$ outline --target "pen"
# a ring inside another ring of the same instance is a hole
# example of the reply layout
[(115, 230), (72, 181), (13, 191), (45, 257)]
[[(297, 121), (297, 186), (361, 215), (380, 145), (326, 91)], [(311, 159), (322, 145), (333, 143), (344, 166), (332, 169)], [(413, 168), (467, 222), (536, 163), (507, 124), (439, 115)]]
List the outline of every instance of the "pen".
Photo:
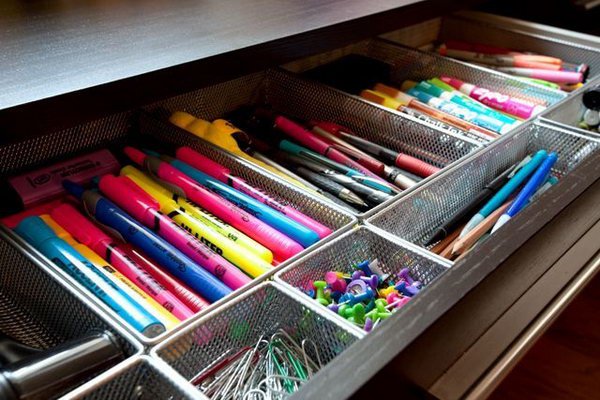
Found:
[(309, 148), (335, 161), (343, 164), (360, 172), (364, 175), (373, 177), (379, 179), (377, 175), (373, 173), (348, 157), (300, 125), (282, 116), (277, 116), (275, 119), (275, 126), (287, 135)]
[(54, 209), (51, 213), (52, 218), (78, 241), (92, 250), (99, 256), (103, 258), (131, 281), (136, 283), (142, 290), (178, 318), (184, 320), (192, 316), (193, 312), (180, 302), (178, 298), (159, 283), (141, 267), (130, 258), (127, 252), (123, 249), (101, 230), (69, 204), (66, 203)]
[(173, 328), (181, 321), (171, 313), (164, 307), (146, 293), (138, 286), (114, 268), (106, 261), (85, 245), (76, 241), (73, 237), (48, 214), (44, 214), (39, 216), (54, 232), (59, 237), (72, 247), (93, 265), (96, 269), (102, 273), (136, 302), (161, 322), (167, 330)]
[(179, 147), (176, 152), (176, 157), (181, 160), (213, 177), (250, 196), (309, 228), (318, 234), (320, 238), (326, 237), (332, 233), (332, 230), (324, 225), (292, 207), (282, 203), (270, 196), (262, 190), (251, 185), (243, 179), (232, 174), (229, 169), (202, 155), (189, 147)]
[(250, 278), (237, 268), (192, 235), (159, 211), (160, 207), (157, 201), (145, 192), (131, 180), (125, 176), (117, 177), (110, 175), (104, 175), (99, 182), (99, 187), (103, 194), (116, 204), (121, 207), (135, 219), (156, 233), (188, 257), (198, 265), (210, 272), (229, 287), (235, 290), (251, 282)]
[(320, 240), (318, 234), (301, 224), (291, 219), (253, 198), (215, 179), (186, 163), (180, 160), (167, 157), (160, 158), (179, 170), (200, 184), (249, 213), (258, 219), (271, 226), (302, 245), (306, 248)]
[(501, 188), (496, 193), (484, 206), (481, 210), (470, 219), (463, 230), (460, 235), (461, 238), (482, 221), (503, 203), (537, 168), (547, 156), (547, 152), (544, 150), (539, 150), (532, 158), (529, 162), (519, 169), (519, 171)]
[(406, 170), (422, 177), (427, 177), (434, 174), (441, 169), (425, 162), (409, 155), (398, 152), (355, 136), (344, 133), (342, 133), (344, 139), (350, 143), (373, 155), (382, 159), (385, 161), (393, 163), (398, 167)]
[(493, 233), (512, 218), (526, 206), (531, 198), (547, 179), (552, 167), (556, 162), (558, 158), (557, 153), (551, 152), (531, 177), (517, 196), (508, 209), (497, 221), (492, 230)]
[(127, 147), (123, 150), (136, 164), (145, 166), (151, 173), (163, 180), (181, 189), (188, 199), (196, 203), (208, 211), (251, 237), (271, 250), (277, 260), (283, 261), (302, 251), (302, 246), (288, 237), (236, 206), (199, 185), (192, 179), (175, 168), (155, 157), (148, 156), (142, 152), (131, 147)]
[(286, 153), (285, 158), (286, 162), (291, 162), (311, 170), (347, 188), (358, 195), (371, 206), (376, 206), (392, 198), (392, 196), (380, 191), (368, 187), (357, 182), (350, 177), (338, 173), (313, 161), (297, 156)]
[(426, 241), (423, 245), (428, 246), (444, 238), (458, 226), (462, 220), (484, 202), (486, 201), (507, 182), (516, 165), (514, 164), (490, 182), (468, 203), (463, 207), (458, 210), (443, 223)]
[(37, 216), (30, 216), (21, 221), (14, 231), (73, 278), (86, 289), (92, 293), (135, 329), (148, 336), (154, 337), (165, 331), (164, 325), (98, 270), (71, 246), (63, 240), (59, 238), (45, 222)]
[(317, 185), (324, 190), (325, 190), (353, 206), (356, 206), (362, 209), (367, 209), (369, 206), (357, 195), (348, 189), (326, 177), (302, 167), (297, 167), (296, 170), (299, 174)]
[(159, 237), (151, 231), (140, 224), (106, 198), (93, 190), (85, 190), (80, 186), (68, 181), (62, 182), (69, 193), (81, 200), (87, 213), (100, 223), (113, 229), (121, 235), (124, 240), (138, 247), (155, 260), (172, 274), (211, 302), (215, 302), (231, 293), (231, 289), (208, 272), (197, 265), (173, 246)]
[(398, 190), (378, 180), (365, 176), (359, 172), (344, 165), (338, 163), (310, 150), (291, 142), (287, 140), (282, 140), (279, 144), (280, 149), (286, 152), (297, 155), (316, 162), (348, 176), (373, 188), (384, 192), (385, 193), (392, 195), (398, 192)]
[(499, 71), (524, 77), (544, 80), (557, 83), (579, 83), (583, 81), (583, 75), (581, 72), (563, 71), (556, 71), (525, 68), (499, 67), (495, 68)]
[[(125, 171), (124, 175), (145, 191), (157, 201), (160, 210), (196, 238), (204, 243), (214, 252), (220, 255), (231, 262), (250, 275), (261, 274), (271, 269), (271, 264), (253, 252), (244, 247), (239, 246), (236, 242), (218, 234), (201, 223), (193, 217), (193, 214), (188, 214), (185, 207), (180, 207), (173, 199), (174, 195), (167, 190), (156, 183), (139, 171), (131, 167), (131, 170)], [(255, 245), (262, 247), (259, 243)]]
[[(193, 203), (163, 187), (149, 176), (130, 165), (121, 168), (121, 175), (126, 176), (132, 180), (152, 197), (158, 201), (162, 212), (169, 216), (182, 227), (206, 244), (212, 249), (237, 265), (239, 260), (237, 256), (249, 262), (255, 262), (256, 258), (270, 264), (273, 260), (272, 252), (243, 233), (201, 209)], [(261, 261), (255, 263), (261, 265)]]

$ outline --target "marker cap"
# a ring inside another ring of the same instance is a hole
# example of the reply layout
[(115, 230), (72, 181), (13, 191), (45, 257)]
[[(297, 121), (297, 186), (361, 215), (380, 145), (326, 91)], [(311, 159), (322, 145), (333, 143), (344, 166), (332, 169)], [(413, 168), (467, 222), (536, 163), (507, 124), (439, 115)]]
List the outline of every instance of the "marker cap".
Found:
[(22, 220), (16, 228), (15, 231), (34, 247), (38, 248), (49, 239), (58, 238), (58, 237), (54, 232), (42, 219), (37, 216), (31, 216)]

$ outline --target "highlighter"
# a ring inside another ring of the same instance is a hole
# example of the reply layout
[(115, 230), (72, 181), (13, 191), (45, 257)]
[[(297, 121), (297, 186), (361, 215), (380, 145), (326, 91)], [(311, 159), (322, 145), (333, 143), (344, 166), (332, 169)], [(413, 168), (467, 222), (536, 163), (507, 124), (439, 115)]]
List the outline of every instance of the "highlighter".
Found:
[(124, 151), (132, 161), (139, 165), (143, 165), (153, 174), (172, 185), (176, 186), (185, 193), (187, 198), (241, 231), (249, 235), (272, 251), (277, 261), (283, 261), (304, 250), (301, 245), (228, 201), (199, 185), (192, 179), (167, 163), (155, 157), (149, 156), (132, 147), (126, 147)]
[(135, 301), (98, 270), (69, 244), (58, 237), (46, 223), (39, 216), (31, 216), (22, 220), (14, 231), (30, 244), (71, 276), (80, 284), (97, 297), (136, 330), (151, 338), (165, 332), (165, 326), (157, 319)]
[(331, 229), (290, 206), (283, 204), (270, 196), (260, 189), (252, 186), (243, 179), (234, 175), (225, 167), (206, 157), (189, 147), (179, 147), (176, 152), (176, 157), (181, 160), (228, 185), (252, 197), (316, 232), (320, 238), (324, 238), (332, 233)]
[[(207, 238), (212, 237), (212, 230), (227, 239), (227, 243), (230, 241), (247, 251), (252, 253), (269, 264), (273, 261), (273, 255), (271, 251), (243, 233), (227, 224), (223, 221), (205, 211), (190, 201), (179, 195), (174, 193), (151, 178), (149, 175), (130, 165), (121, 168), (121, 175), (126, 176), (133, 180), (149, 194), (156, 199), (162, 204), (162, 199), (174, 201), (176, 205), (173, 205), (179, 212), (171, 217), (184, 228), (210, 246), (219, 253), (225, 252), (224, 248), (218, 244), (222, 241), (218, 239), (213, 240)], [(165, 211), (168, 215), (175, 214), (175, 210)], [(181, 222), (176, 220), (181, 218)]]
[(127, 177), (117, 177), (110, 175), (104, 175), (99, 182), (99, 188), (107, 197), (121, 207), (138, 221), (155, 232), (161, 237), (170, 243), (200, 266), (207, 270), (232, 289), (237, 289), (252, 281), (251, 279), (236, 267), (230, 263), (168, 217), (159, 211), (160, 204)]
[(161, 285), (140, 266), (132, 260), (124, 249), (78, 211), (71, 205), (66, 203), (54, 209), (51, 213), (52, 218), (78, 241), (93, 251), (99, 256), (103, 257), (121, 274), (141, 288), (145, 293), (180, 320), (184, 320), (195, 314), (178, 300), (176, 296)]
[(174, 247), (140, 224), (113, 203), (95, 191), (85, 190), (80, 186), (68, 181), (62, 182), (68, 191), (82, 202), (85, 210), (99, 223), (111, 228), (122, 236), (124, 240), (141, 249), (171, 273), (201, 295), (210, 302), (216, 302), (232, 292), (229, 288), (208, 272), (200, 267)]
[(173, 200), (172, 195), (168, 190), (153, 182), (140, 171), (132, 167), (127, 167), (122, 170), (123, 175), (132, 181), (156, 200), (162, 212), (168, 215), (178, 224), (185, 229), (191, 234), (209, 246), (216, 252), (228, 260), (237, 265), (243, 270), (251, 270), (257, 268), (267, 270), (271, 268), (270, 264), (252, 252), (225, 237), (218, 234), (194, 218), (184, 210), (181, 210), (179, 205)]
[(210, 190), (246, 211), (252, 215), (296, 241), (305, 247), (308, 247), (319, 240), (317, 233), (249, 196), (234, 189), (226, 185), (184, 162), (180, 160), (168, 158), (162, 158), (168, 163)]
[(78, 242), (61, 226), (50, 216), (48, 214), (39, 216), (54, 232), (60, 238), (69, 244), (101, 272), (111, 280), (114, 284), (118, 286), (132, 298), (158, 319), (168, 330), (176, 326), (180, 321), (157, 302), (145, 293), (129, 279), (120, 273), (87, 246)]

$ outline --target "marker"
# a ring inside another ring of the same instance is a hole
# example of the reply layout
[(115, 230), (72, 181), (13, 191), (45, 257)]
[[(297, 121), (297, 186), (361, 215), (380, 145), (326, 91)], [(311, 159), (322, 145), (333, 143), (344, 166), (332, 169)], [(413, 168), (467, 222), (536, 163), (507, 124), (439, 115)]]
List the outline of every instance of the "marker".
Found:
[(124, 249), (123, 249), (101, 230), (69, 204), (65, 203), (52, 211), (50, 216), (77, 240), (103, 258), (126, 277), (137, 285), (154, 300), (182, 321), (195, 314), (189, 309), (172, 293), (159, 283), (131, 258)]
[(139, 250), (126, 245), (125, 245), (128, 255), (139, 265), (146, 271), (152, 275), (158, 282), (167, 288), (171, 292), (177, 296), (180, 301), (184, 303), (187, 307), (195, 313), (205, 310), (211, 304), (194, 292), (181, 282), (155, 264), (146, 256), (142, 254)]
[(315, 135), (300, 125), (282, 116), (277, 116), (274, 121), (277, 128), (295, 140), (309, 148), (333, 160), (356, 170), (360, 172), (364, 175), (380, 179), (378, 176), (351, 159), (344, 154)]
[(142, 250), (177, 278), (181, 280), (191, 288), (200, 294), (210, 302), (215, 302), (231, 293), (231, 289), (208, 272), (197, 265), (173, 246), (159, 237), (151, 231), (140, 224), (110, 201), (95, 191), (85, 190), (80, 186), (65, 180), (64, 184), (67, 191), (83, 202), (84, 208), (89, 214), (99, 222), (115, 230), (128, 242)]
[(189, 147), (179, 147), (176, 152), (176, 157), (182, 161), (187, 163), (193, 167), (248, 195), (307, 227), (315, 232), (322, 238), (329, 236), (333, 231), (324, 225), (292, 207), (285, 205), (271, 197), (262, 190), (252, 186), (243, 179), (232, 174), (229, 169), (202, 155)]
[(199, 185), (192, 179), (175, 168), (157, 158), (149, 156), (131, 147), (127, 147), (123, 150), (136, 164), (143, 165), (153, 174), (171, 184), (180, 188), (190, 200), (198, 204), (208, 211), (245, 233), (250, 235), (256, 240), (271, 250), (278, 261), (285, 260), (304, 250), (301, 245), (251, 215)]
[(306, 227), (258, 201), (253, 198), (230, 187), (213, 178), (183, 161), (163, 156), (162, 160), (166, 162), (218, 195), (222, 197), (274, 228), (296, 241), (306, 248), (320, 240), (318, 234)]
[(516, 165), (516, 164), (506, 170), (490, 182), (468, 203), (463, 207), (458, 210), (439, 227), (429, 238), (423, 245), (428, 246), (444, 238), (458, 227), (463, 219), (472, 212), (479, 206), (486, 201), (505, 184), (506, 184), (514, 170)]
[[(149, 194), (157, 203), (160, 208), (160, 211), (166, 214), (192, 235), (210, 247), (213, 251), (222, 256), (237, 266), (251, 275), (268, 271), (272, 268), (271, 264), (245, 248), (211, 230), (187, 213), (185, 209), (182, 210), (176, 202), (172, 200), (172, 194), (154, 182), (148, 182), (149, 178), (145, 176), (140, 172), (131, 174), (128, 170), (124, 175)], [(259, 243), (255, 244), (262, 247)]]
[(168, 217), (159, 211), (160, 207), (159, 203), (127, 177), (117, 177), (110, 175), (104, 175), (99, 182), (99, 188), (108, 198), (127, 212), (135, 219), (145, 225), (171, 244), (197, 264), (211, 273), (233, 290), (237, 289), (251, 282), (250, 278), (237, 268), (181, 227)]
[(83, 183), (88, 181), (98, 174), (111, 173), (117, 171), (119, 167), (119, 163), (109, 150), (104, 149), (72, 158), (13, 177), (0, 184), (0, 191), (3, 195), (3, 200), (0, 204), (0, 214), (11, 214), (48, 200), (54, 199), (64, 194), (62, 180), (69, 179), (78, 183)]
[(523, 119), (527, 119), (545, 110), (546, 107), (534, 104), (523, 100), (517, 99), (512, 97), (470, 84), (454, 78), (442, 76), (441, 80), (446, 83), (457, 89), (461, 92), (491, 107)]
[(492, 230), (492, 234), (512, 218), (526, 206), (531, 198), (547, 179), (552, 167), (556, 162), (558, 158), (557, 153), (551, 152), (531, 177), (512, 203), (508, 209), (497, 221)]
[(60, 238), (70, 245), (116, 285), (161, 322), (168, 330), (176, 326), (181, 321), (177, 318), (125, 276), (119, 272), (87, 246), (78, 242), (62, 227), (49, 215), (40, 215), (40, 217), (54, 232)]
[[(219, 254), (224, 253), (229, 260), (229, 250), (235, 250), (240, 248), (241, 254), (251, 253), (268, 264), (273, 261), (273, 255), (271, 251), (243, 233), (227, 224), (199, 207), (195, 204), (162, 186), (146, 174), (129, 164), (121, 169), (121, 175), (128, 177), (158, 201), (165, 209), (161, 211), (170, 216), (185, 229), (204, 242)], [(225, 246), (232, 243), (236, 246)], [(216, 232), (220, 237), (214, 236)]]
[(40, 252), (72, 277), (86, 289), (92, 293), (108, 306), (118, 315), (136, 330), (151, 338), (165, 332), (165, 326), (97, 269), (71, 246), (57, 236), (47, 224), (39, 216), (33, 216), (23, 219), (14, 231)]
[(561, 71), (554, 71), (524, 68), (508, 68), (501, 67), (495, 68), (499, 71), (524, 77), (544, 80), (557, 83), (564, 83), (575, 84), (583, 81), (583, 75), (581, 72)]
[(343, 138), (350, 143), (371, 154), (388, 162), (394, 163), (398, 167), (422, 177), (428, 177), (440, 171), (440, 168), (434, 166), (407, 154), (401, 153), (384, 147), (361, 138), (343, 133)]
[(471, 218), (461, 233), (460, 238), (464, 237), (465, 235), (482, 221), (502, 204), (537, 168), (545, 159), (548, 153), (544, 150), (539, 150), (528, 163), (523, 166), (484, 206), (478, 213)]
[(381, 84), (376, 84), (375, 91), (369, 90), (361, 91), (361, 97), (385, 106), (402, 111), (403, 107), (407, 107), (423, 113), (465, 131), (470, 132), (490, 138), (497, 138), (499, 135), (491, 130), (483, 128), (472, 123), (464, 120), (425, 104), (419, 101), (414, 97), (402, 92), (397, 89)]

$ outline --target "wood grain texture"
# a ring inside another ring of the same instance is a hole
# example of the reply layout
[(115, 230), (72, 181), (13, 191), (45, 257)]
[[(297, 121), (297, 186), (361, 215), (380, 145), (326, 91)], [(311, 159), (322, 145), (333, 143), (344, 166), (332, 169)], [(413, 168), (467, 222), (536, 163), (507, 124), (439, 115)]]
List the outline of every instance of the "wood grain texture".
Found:
[(134, 2), (102, 1), (12, 1), (0, 1), (0, 111), (0, 125), (3, 129), (2, 136), (51, 128), (62, 128), (195, 89), (216, 82), (334, 48), (464, 7), (478, 1), (406, 0), (384, 0), (372, 1), (350, 0), (201, 0), (141, 0)]
[(561, 315), (512, 371), (491, 396), (490, 400), (513, 399), (548, 400), (585, 400), (595, 398), (600, 394), (600, 316), (598, 312), (600, 308), (600, 275), (596, 277)]

